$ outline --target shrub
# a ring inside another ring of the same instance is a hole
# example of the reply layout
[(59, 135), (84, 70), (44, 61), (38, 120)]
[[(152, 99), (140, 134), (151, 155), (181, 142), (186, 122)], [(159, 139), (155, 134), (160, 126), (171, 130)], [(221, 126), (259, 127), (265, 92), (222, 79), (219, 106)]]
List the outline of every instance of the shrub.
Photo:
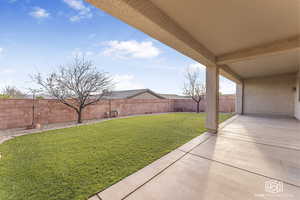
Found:
[(11, 98), (9, 95), (5, 94), (0, 94), (0, 99), (7, 99)]

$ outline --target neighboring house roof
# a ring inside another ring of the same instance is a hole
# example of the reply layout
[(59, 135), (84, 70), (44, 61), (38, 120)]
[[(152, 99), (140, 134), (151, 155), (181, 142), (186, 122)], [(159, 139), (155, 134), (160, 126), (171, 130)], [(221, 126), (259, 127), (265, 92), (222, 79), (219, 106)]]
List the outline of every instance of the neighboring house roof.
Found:
[(166, 98), (167, 99), (189, 99), (192, 97), (186, 96), (185, 96), (174, 94), (158, 94)]
[(149, 89), (135, 89), (137, 90), (132, 90), (114, 91), (110, 92), (110, 95), (105, 96), (102, 98), (107, 99), (129, 99), (145, 93), (149, 93), (154, 96), (155, 96), (160, 99), (164, 99), (166, 98), (156, 93)]

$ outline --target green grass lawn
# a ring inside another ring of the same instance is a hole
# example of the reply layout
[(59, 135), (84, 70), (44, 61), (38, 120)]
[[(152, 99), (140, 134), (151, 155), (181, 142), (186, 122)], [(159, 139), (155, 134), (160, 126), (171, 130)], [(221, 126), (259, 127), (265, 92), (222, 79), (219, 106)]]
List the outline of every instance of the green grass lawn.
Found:
[[(205, 118), (205, 114), (181, 113), (143, 116), (119, 119), (107, 121), (91, 125), (47, 131), (41, 133), (21, 136), (0, 145), (0, 150), (2, 157), (0, 160), (0, 200), (56, 200), (87, 199), (87, 197), (113, 184), (147, 165), (195, 137), (199, 135), (205, 131), (204, 124)], [(222, 121), (230, 117), (230, 114), (220, 114), (220, 120)]]

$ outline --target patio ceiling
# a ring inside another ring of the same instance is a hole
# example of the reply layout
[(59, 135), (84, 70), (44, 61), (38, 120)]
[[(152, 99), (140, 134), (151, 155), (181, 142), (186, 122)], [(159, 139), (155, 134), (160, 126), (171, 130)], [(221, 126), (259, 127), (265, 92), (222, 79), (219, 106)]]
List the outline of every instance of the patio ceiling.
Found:
[(221, 74), (230, 79), (237, 82), (244, 78), (290, 73), (296, 72), (300, 62), (300, 0), (285, 1), (279, 0), (257, 0), (247, 1), (233, 0), (229, 1), (209, 0), (189, 0), (185, 1), (161, 0), (86, 0), (89, 2), (112, 15), (135, 27), (184, 54), (209, 67), (211, 65), (219, 65)]

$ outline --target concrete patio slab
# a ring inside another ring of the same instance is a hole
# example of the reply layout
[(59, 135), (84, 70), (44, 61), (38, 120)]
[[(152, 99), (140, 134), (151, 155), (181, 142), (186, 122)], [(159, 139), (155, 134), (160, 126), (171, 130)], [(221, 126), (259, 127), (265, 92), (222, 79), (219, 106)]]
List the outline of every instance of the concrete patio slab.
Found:
[(88, 199), (91, 200), (100, 200), (100, 198), (96, 195), (90, 198)]
[(285, 182), (296, 185), (300, 187), (300, 151), (275, 147), (273, 146), (258, 144), (250, 142), (239, 140), (234, 140), (230, 138), (222, 137), (213, 137), (208, 140), (191, 151), (191, 155), (192, 154), (211, 160), (223, 163), (255, 173), (265, 176), (273, 178), (278, 179)]
[(197, 146), (202, 143), (210, 137), (214, 135), (214, 134), (206, 132), (201, 135), (195, 138), (183, 145), (178, 148), (178, 150), (186, 152), (189, 152), (190, 151)]
[(240, 116), (237, 118), (221, 130), (220, 130), (218, 135), (239, 139), (260, 143), (278, 146), (287, 148), (291, 148), (300, 150), (300, 122), (292, 118), (269, 118), (250, 116)]
[(300, 191), (297, 187), (285, 184), (283, 193), (281, 193), (282, 197), (279, 197), (275, 194), (267, 194), (265, 190), (265, 182), (272, 180), (265, 177), (254, 174), (232, 167), (228, 166), (192, 155), (187, 155), (149, 183), (126, 198), (126, 200), (206, 200), (235, 200), (270, 199), (296, 199), (300, 196)]

